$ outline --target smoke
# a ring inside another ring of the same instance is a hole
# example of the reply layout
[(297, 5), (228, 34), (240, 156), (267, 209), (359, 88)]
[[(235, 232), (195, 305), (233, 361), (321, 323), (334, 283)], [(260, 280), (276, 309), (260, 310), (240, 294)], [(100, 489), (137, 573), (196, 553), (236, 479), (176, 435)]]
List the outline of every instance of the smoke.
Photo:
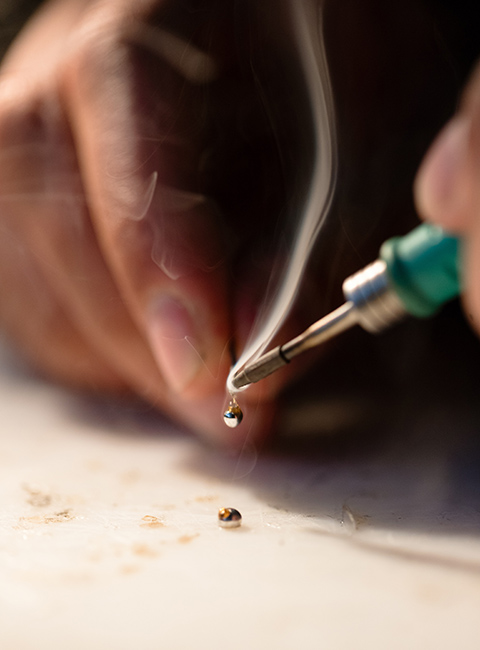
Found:
[(286, 0), (294, 28), (294, 36), (307, 91), (311, 114), (314, 138), (314, 163), (308, 190), (305, 196), (292, 247), (276, 292), (266, 309), (260, 322), (256, 325), (247, 345), (232, 368), (227, 381), (227, 390), (232, 395), (239, 392), (232, 384), (233, 376), (247, 364), (255, 360), (266, 350), (288, 315), (293, 304), (314, 243), (327, 217), (333, 196), (336, 174), (335, 132), (332, 93), (322, 35), (322, 16), (321, 9), (314, 0)]

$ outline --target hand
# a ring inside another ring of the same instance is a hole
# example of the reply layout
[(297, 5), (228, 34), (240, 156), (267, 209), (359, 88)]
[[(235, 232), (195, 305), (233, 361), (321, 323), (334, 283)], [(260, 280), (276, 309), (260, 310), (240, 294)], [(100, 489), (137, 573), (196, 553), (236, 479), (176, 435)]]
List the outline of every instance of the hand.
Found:
[(463, 241), (464, 303), (467, 316), (480, 335), (480, 136), (480, 65), (478, 65), (467, 87), (458, 112), (444, 128), (428, 152), (417, 175), (415, 186), (415, 194), (418, 211), (425, 218), (442, 226), (448, 231), (460, 235)]
[[(3, 64), (0, 79), (0, 316), (1, 324), (42, 371), (59, 380), (91, 390), (135, 394), (214, 440), (242, 443), (246, 435), (259, 439), (269, 431), (271, 405), (258, 406), (259, 391), (248, 391), (241, 403), (256, 414), (232, 434), (225, 428), (221, 416), (225, 403), (225, 379), (231, 362), (229, 347), (235, 332), (247, 334), (250, 324), (245, 318), (249, 291), (233, 284), (230, 265), (237, 251), (231, 244), (236, 222), (244, 214), (241, 241), (248, 240), (259, 216), (248, 209), (247, 180), (235, 172), (236, 144), (228, 143), (228, 159), (222, 160), (229, 123), (237, 119), (238, 106), (248, 115), (249, 94), (236, 70), (228, 2), (212, 0), (195, 12), (182, 9), (182, 4), (160, 0), (54, 0), (46, 4), (20, 35)], [(260, 388), (276, 392), (278, 378)], [(251, 178), (258, 173), (252, 162)]]

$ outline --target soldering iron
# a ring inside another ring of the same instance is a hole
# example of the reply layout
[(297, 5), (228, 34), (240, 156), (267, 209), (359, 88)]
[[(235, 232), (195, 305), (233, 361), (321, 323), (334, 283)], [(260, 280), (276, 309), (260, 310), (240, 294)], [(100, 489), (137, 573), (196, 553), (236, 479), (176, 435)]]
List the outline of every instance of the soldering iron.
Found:
[(232, 378), (234, 387), (239, 390), (263, 379), (287, 364), (298, 355), (321, 344), (355, 325), (359, 325), (369, 332), (378, 333), (408, 315), (424, 318), (434, 315), (443, 304), (460, 294), (459, 249), (460, 243), (458, 239), (445, 233), (441, 228), (430, 224), (423, 224), (403, 237), (395, 237), (386, 241), (382, 246), (377, 260), (345, 280), (342, 287), (346, 302), (333, 312), (314, 323), (299, 336), (259, 357), (256, 361), (248, 364)]

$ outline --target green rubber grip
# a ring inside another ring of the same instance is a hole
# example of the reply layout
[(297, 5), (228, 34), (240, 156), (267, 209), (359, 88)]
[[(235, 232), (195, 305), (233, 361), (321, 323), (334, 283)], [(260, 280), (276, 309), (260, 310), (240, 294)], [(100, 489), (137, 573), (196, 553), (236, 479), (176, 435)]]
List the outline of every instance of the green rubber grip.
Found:
[(380, 258), (387, 264), (387, 273), (392, 287), (408, 313), (416, 317), (425, 318), (437, 312), (442, 305), (460, 294), (459, 249), (459, 240), (445, 233), (440, 227), (424, 223), (403, 237), (395, 237), (386, 241), (380, 251)]

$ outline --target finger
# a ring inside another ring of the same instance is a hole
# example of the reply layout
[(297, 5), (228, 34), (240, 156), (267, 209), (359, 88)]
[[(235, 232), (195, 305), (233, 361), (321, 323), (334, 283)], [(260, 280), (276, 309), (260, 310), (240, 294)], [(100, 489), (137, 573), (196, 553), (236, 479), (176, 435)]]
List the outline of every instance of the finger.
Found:
[[(21, 297), (9, 306), (8, 329), (14, 332), (16, 340), (39, 368), (58, 379), (95, 389), (124, 390), (127, 383), (138, 394), (212, 441), (231, 447), (242, 447), (247, 438), (263, 439), (268, 433), (273, 411), (265, 409), (263, 415), (255, 408), (246, 408), (246, 424), (233, 437), (223, 423), (222, 414), (226, 404), (222, 389), (215, 397), (190, 402), (187, 407), (184, 401), (164, 394), (162, 382), (150, 357), (147, 364), (142, 363), (142, 340), (124, 313), (124, 307), (99, 256), (96, 240), (87, 218), (77, 170), (72, 166), (73, 154), (59, 135), (63, 128), (57, 120), (49, 121), (44, 110), (33, 110), (30, 103), (24, 101), (10, 112), (4, 109), (0, 125), (0, 140), (3, 144), (0, 165), (0, 176), (3, 235), (1, 241), (11, 253), (20, 247), (33, 260), (29, 267), (20, 254), (11, 261), (9, 275), (25, 279), (27, 286), (19, 282), (10, 287), (8, 295)], [(60, 306), (59, 299), (64, 304), (70, 316), (94, 348), (87, 347)], [(155, 378), (148, 383), (149, 365), (153, 367)], [(46, 108), (42, 102), (35, 101), (33, 106)], [(116, 372), (107, 370), (109, 359)]]
[(261, 438), (266, 434), (265, 417), (256, 417), (239, 433), (229, 437), (222, 418), (225, 398), (222, 391), (214, 397), (195, 401), (186, 406), (182, 399), (165, 395), (164, 384), (144, 344), (130, 319), (100, 256), (96, 240), (87, 217), (85, 204), (74, 162), (74, 154), (60, 134), (62, 130), (61, 122), (47, 118), (43, 101), (24, 101), (7, 110), (4, 104), (0, 125), (0, 172), (2, 231), (0, 238), (2, 277), (8, 288), (2, 291), (2, 317), (5, 327), (37, 367), (56, 379), (95, 390), (125, 391), (127, 385), (144, 398), (212, 441), (232, 447), (242, 446), (254, 427)]
[(471, 210), (472, 192), (469, 166), (470, 162), (470, 119), (464, 115), (459, 115), (453, 119), (446, 125), (429, 150), (421, 166), (416, 178), (414, 189), (417, 208), (421, 216), (440, 225), (453, 232), (461, 232), (468, 228), (471, 221)]
[(167, 63), (122, 41), (124, 30), (103, 24), (103, 38), (83, 44), (65, 75), (66, 95), (96, 230), (102, 250), (133, 319), (148, 341), (163, 375), (173, 391), (193, 398), (216, 392), (227, 373), (229, 361), (226, 349), (230, 330), (224, 259), (219, 218), (199, 184), (200, 151), (198, 137), (200, 127), (196, 108), (200, 91)]
[[(101, 360), (85, 341), (59, 304), (24, 242), (2, 221), (0, 232), (0, 291), (2, 298), (0, 305), (0, 321), (2, 329), (33, 363), (40, 370), (56, 380), (91, 391), (126, 393), (127, 386), (116, 373)], [(4, 209), (0, 196), (0, 206)]]
[(1, 154), (0, 177), (4, 223), (9, 222), (32, 253), (58, 300), (67, 311), (72, 321), (99, 356), (144, 398), (158, 399), (162, 381), (149, 352), (128, 314), (103, 261), (89, 220), (72, 141), (60, 107), (51, 88), (45, 89), (45, 95), (15, 96), (10, 87), (9, 101), (3, 101), (0, 119), (0, 148)]
[(458, 113), (447, 124), (438, 136), (424, 158), (415, 180), (414, 191), (417, 208), (421, 216), (438, 224), (453, 232), (463, 233), (469, 229), (476, 218), (475, 205), (478, 170), (480, 166), (480, 64), (475, 71), (467, 87)]

